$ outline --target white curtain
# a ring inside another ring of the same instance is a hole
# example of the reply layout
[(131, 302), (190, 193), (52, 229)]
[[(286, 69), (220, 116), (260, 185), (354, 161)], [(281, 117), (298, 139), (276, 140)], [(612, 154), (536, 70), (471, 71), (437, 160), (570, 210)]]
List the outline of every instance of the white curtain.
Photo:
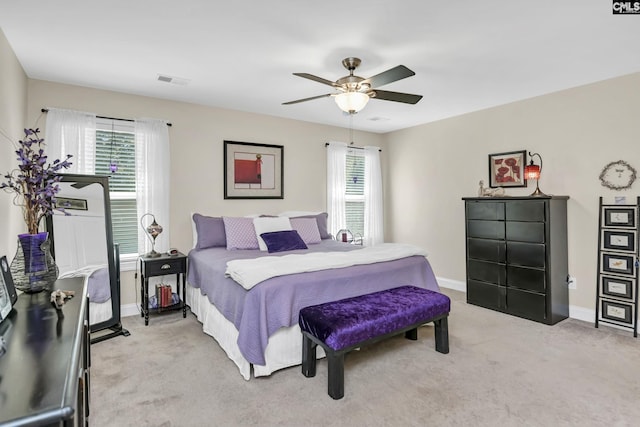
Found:
[(45, 136), (46, 152), (50, 162), (56, 159), (65, 160), (68, 153), (74, 156), (69, 160), (72, 164), (70, 168), (62, 171), (66, 173), (95, 174), (96, 130), (96, 114), (55, 108), (49, 108), (47, 115)]
[[(169, 230), (170, 220), (169, 198), (170, 180), (169, 174), (170, 168), (169, 137), (167, 123), (161, 120), (153, 119), (135, 119), (136, 150), (136, 160), (137, 210), (138, 218), (147, 213), (153, 214), (157, 223), (163, 227), (163, 231), (156, 240), (155, 248), (156, 252), (164, 252), (169, 249), (170, 241), (170, 234)], [(151, 251), (151, 243), (141, 227), (138, 227), (138, 253), (143, 254)], [(152, 218), (146, 217), (144, 226), (149, 225)]]
[(379, 149), (378, 147), (364, 146), (365, 168), (364, 174), (365, 184), (364, 190), (365, 196), (364, 223), (364, 246), (370, 246), (384, 242), (384, 233), (382, 180)]
[(328, 230), (333, 236), (338, 230), (346, 228), (346, 205), (345, 201), (346, 185), (346, 156), (348, 151), (347, 144), (340, 142), (330, 142), (327, 151), (327, 198), (328, 220)]

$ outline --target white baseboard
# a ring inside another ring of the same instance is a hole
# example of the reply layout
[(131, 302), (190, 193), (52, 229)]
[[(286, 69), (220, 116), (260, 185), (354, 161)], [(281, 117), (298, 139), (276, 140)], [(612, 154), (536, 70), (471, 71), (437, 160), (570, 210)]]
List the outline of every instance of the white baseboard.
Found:
[(465, 292), (466, 294), (466, 282), (449, 279), (440, 277), (436, 277), (437, 281), (440, 286), (446, 288), (458, 291)]
[[(595, 323), (595, 310), (577, 306), (569, 305), (569, 317), (574, 319), (583, 321), (591, 323)], [(442, 287), (445, 288), (463, 292), (466, 293), (466, 282), (455, 280), (439, 277), (437, 277), (438, 284)]]

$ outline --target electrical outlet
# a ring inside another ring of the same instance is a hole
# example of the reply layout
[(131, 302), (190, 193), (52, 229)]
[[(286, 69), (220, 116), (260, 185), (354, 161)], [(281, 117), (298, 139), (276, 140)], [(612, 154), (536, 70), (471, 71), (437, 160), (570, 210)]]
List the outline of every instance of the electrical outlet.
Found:
[(569, 276), (568, 279), (568, 289), (577, 289), (577, 280), (575, 277), (571, 276)]

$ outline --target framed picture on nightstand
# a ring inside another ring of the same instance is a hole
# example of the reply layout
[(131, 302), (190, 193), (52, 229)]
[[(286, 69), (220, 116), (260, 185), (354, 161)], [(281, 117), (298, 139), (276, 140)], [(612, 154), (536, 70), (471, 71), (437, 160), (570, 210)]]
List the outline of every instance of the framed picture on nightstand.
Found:
[(637, 230), (618, 230), (604, 229), (603, 227), (602, 231), (601, 240), (602, 250), (618, 251), (625, 252), (634, 253), (636, 252), (637, 238)]
[(604, 220), (604, 227), (611, 227), (636, 228), (636, 217), (637, 215), (635, 207), (604, 207), (602, 213)]

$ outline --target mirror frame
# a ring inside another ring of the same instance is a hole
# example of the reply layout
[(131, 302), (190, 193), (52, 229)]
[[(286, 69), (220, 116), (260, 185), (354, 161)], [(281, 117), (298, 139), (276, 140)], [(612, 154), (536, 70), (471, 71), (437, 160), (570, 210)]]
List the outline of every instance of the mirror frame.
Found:
[[(96, 324), (90, 325), (90, 332), (92, 333), (108, 329), (112, 332), (105, 334), (101, 334), (95, 337), (91, 337), (91, 344), (98, 342), (120, 335), (128, 336), (130, 333), (122, 327), (121, 318), (120, 277), (120, 265), (118, 245), (114, 244), (112, 228), (111, 207), (109, 191), (109, 175), (60, 174), (61, 178), (61, 182), (74, 182), (88, 185), (96, 183), (102, 186), (103, 190), (105, 228), (111, 297), (112, 314), (111, 318), (102, 322)], [(51, 250), (52, 255), (55, 260), (55, 234), (53, 224), (53, 215), (46, 216), (46, 228), (52, 241)]]

